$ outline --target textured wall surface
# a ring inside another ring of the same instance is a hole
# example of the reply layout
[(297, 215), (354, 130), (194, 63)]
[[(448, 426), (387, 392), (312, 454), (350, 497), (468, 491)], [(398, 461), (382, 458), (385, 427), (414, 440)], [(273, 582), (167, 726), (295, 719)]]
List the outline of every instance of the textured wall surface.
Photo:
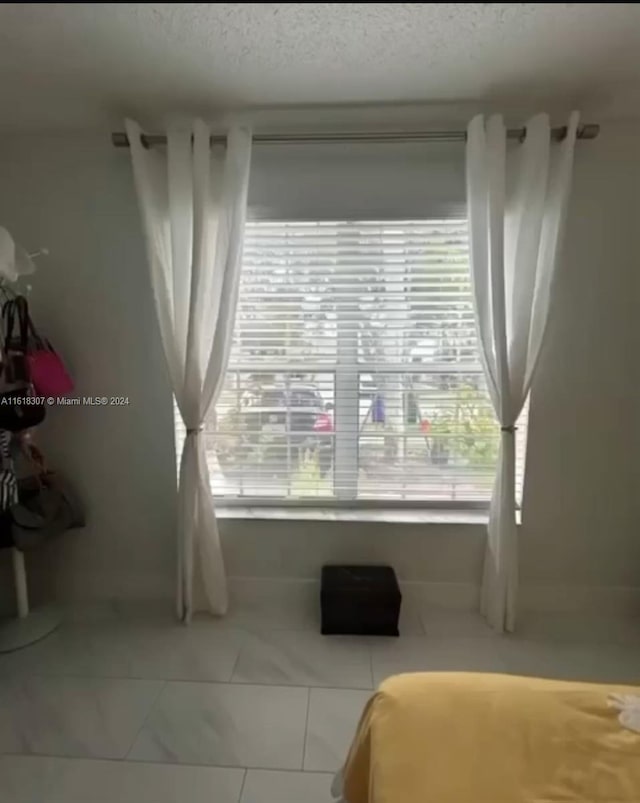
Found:
[(532, 101), (557, 98), (576, 102), (584, 110), (589, 103), (628, 114), (640, 91), (640, 5), (631, 3), (554, 4), (334, 3), (192, 3), (176, 4), (96, 3), (44, 4), (1, 4), (0, 91), (0, 127), (6, 130), (91, 126), (119, 121), (124, 113), (153, 118), (166, 113), (199, 112), (209, 115), (212, 109), (264, 105), (425, 101)]

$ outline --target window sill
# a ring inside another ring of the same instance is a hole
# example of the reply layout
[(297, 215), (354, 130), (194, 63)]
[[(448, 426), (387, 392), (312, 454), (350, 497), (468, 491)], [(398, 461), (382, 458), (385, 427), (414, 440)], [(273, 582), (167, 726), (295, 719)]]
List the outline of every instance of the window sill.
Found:
[(486, 525), (488, 521), (488, 510), (404, 509), (383, 508), (373, 509), (344, 509), (325, 507), (320, 507), (234, 506), (216, 505), (216, 514), (219, 519), (289, 520), (296, 521), (375, 522), (405, 524), (429, 524)]

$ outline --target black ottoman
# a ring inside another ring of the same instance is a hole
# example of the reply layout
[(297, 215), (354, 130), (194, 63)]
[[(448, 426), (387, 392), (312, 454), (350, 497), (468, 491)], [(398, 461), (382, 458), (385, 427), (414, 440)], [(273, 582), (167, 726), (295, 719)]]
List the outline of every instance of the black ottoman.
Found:
[(388, 566), (329, 566), (322, 567), (321, 588), (321, 632), (325, 635), (338, 634), (399, 636), (398, 623), (402, 597), (394, 570)]

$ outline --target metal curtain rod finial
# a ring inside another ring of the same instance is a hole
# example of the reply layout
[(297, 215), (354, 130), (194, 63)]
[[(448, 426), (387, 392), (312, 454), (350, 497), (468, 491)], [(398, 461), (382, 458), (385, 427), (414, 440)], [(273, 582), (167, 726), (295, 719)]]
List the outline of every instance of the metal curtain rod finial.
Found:
[[(403, 132), (399, 131), (377, 132), (339, 132), (317, 133), (258, 133), (253, 135), (254, 143), (271, 144), (286, 143), (290, 144), (356, 142), (427, 142), (431, 141), (448, 142), (466, 142), (466, 131), (458, 130), (441, 131), (423, 131)], [(586, 123), (577, 128), (577, 140), (592, 140), (598, 136), (600, 128), (598, 124)], [(167, 136), (160, 134), (142, 134), (142, 143), (146, 148), (167, 143)], [(126, 132), (113, 132), (111, 136), (114, 147), (129, 147), (129, 140)], [(522, 141), (526, 136), (526, 127), (507, 130), (507, 138)], [(551, 129), (551, 136), (554, 141), (560, 141), (565, 138), (567, 131), (566, 125)], [(211, 144), (225, 144), (226, 135), (211, 135)]]

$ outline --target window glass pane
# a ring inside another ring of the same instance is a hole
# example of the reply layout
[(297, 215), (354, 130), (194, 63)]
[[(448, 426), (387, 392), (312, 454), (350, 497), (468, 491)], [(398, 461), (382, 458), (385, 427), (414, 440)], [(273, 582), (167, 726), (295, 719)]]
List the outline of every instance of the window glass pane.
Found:
[(485, 500), (491, 490), (498, 447), (498, 434), (492, 409), (487, 396), (484, 380), (480, 372), (446, 374), (448, 373), (426, 373), (360, 375), (359, 417), (359, 464), (358, 487), (359, 496), (369, 498), (455, 500)]
[(224, 496), (283, 498), (328, 497), (333, 496), (333, 461), (334, 439), (333, 416), (334, 384), (333, 375), (329, 373), (246, 372), (229, 370), (215, 410), (206, 427), (206, 447), (212, 479), (213, 492)]

